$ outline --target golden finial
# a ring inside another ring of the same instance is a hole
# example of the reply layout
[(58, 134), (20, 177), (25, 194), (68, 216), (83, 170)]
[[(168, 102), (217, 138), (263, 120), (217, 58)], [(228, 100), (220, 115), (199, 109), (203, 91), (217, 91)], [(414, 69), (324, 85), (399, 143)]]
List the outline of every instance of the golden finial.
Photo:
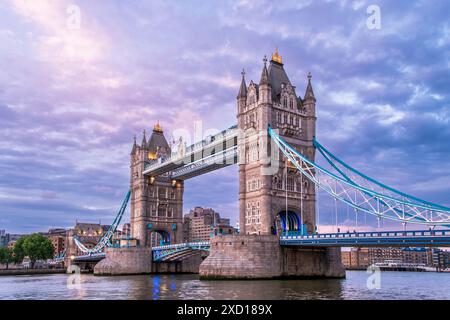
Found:
[(276, 47), (275, 51), (276, 52), (272, 54), (272, 60), (275, 62), (282, 64), (282, 58), (279, 54), (278, 51), (278, 47)]
[(163, 130), (159, 123), (159, 120), (154, 126), (154, 127), (153, 131), (156, 132), (163, 132)]

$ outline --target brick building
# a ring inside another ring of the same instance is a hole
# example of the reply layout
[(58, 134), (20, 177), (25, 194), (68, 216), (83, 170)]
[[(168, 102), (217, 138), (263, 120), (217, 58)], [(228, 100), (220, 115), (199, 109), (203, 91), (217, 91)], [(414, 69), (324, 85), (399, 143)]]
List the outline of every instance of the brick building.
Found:
[(185, 242), (198, 241), (208, 241), (212, 236), (222, 234), (230, 235), (237, 233), (236, 229), (230, 225), (230, 219), (221, 218), (219, 214), (210, 208), (196, 207), (183, 217), (183, 238)]

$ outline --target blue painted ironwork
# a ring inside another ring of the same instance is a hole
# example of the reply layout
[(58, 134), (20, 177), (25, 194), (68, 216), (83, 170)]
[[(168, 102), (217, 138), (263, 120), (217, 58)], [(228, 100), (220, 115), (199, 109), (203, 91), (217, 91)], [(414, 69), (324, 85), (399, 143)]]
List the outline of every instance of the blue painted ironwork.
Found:
[(144, 175), (151, 176), (158, 176), (170, 172), (173, 179), (187, 179), (211, 170), (217, 169), (215, 165), (227, 166), (228, 165), (235, 164), (228, 160), (237, 155), (235, 148), (237, 140), (238, 133), (237, 124), (213, 136), (209, 136), (203, 140), (187, 147), (183, 152), (175, 152), (167, 157), (162, 157), (145, 165)]
[(155, 247), (152, 248), (152, 257), (154, 262), (159, 262), (168, 260), (173, 259), (174, 256), (182, 254), (200, 250), (204, 251), (208, 251), (210, 247), (210, 241), (203, 241), (201, 242), (195, 242), (166, 245)]
[(335, 167), (342, 175), (348, 179), (350, 179), (347, 175), (343, 173), (331, 159), (332, 159), (337, 163), (358, 176), (383, 189), (388, 190), (395, 194), (399, 195), (405, 198), (410, 200), (411, 202), (415, 202), (432, 207), (439, 208), (446, 211), (450, 210), (450, 208), (415, 197), (402, 192), (396, 189), (386, 185), (362, 173), (356, 169), (345, 163), (345, 162), (338, 158), (328, 150), (315, 139), (314, 140), (314, 145), (329, 163)]
[[(404, 223), (412, 223), (432, 225), (440, 225), (447, 226), (450, 222), (450, 209), (440, 205), (433, 206), (430, 202), (424, 203), (413, 202), (408, 199), (400, 199), (389, 194), (385, 194), (368, 188), (357, 183), (347, 177), (340, 177), (305, 157), (283, 140), (273, 129), (269, 127), (269, 134), (275, 143), (294, 166), (310, 180), (321, 189), (325, 191), (334, 198), (360, 211), (374, 215), (378, 218), (384, 218), (397, 221)], [(343, 174), (342, 169), (338, 174)]]
[(105, 258), (107, 253), (101, 252), (97, 253), (91, 253), (74, 257), (73, 260), (73, 261), (77, 262), (86, 261), (99, 261)]
[(125, 211), (131, 195), (131, 190), (129, 190), (126, 195), (121, 207), (116, 216), (113, 222), (109, 227), (106, 233), (102, 237), (96, 245), (91, 249), (90, 249), (85, 246), (74, 236), (74, 241), (78, 248), (84, 253), (90, 254), (99, 252), (103, 250), (107, 246), (111, 246), (111, 240), (119, 225)]
[(328, 233), (326, 234), (302, 235), (298, 232), (285, 232), (280, 238), (280, 244), (287, 246), (313, 246), (324, 247), (328, 246), (335, 247), (345, 247), (372, 246), (376, 247), (381, 246), (399, 246), (403, 247), (416, 246), (450, 246), (450, 230), (422, 230), (418, 231), (389, 231), (367, 232)]

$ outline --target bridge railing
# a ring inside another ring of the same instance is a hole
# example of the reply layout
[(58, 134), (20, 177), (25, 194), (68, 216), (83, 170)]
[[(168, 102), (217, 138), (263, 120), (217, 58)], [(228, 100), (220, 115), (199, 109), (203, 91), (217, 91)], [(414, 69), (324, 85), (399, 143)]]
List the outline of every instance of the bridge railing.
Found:
[(318, 234), (308, 235), (302, 235), (301, 232), (294, 231), (284, 232), (280, 238), (284, 240), (295, 239), (315, 239), (338, 238), (369, 238), (398, 237), (414, 237), (437, 236), (450, 236), (450, 230), (415, 230), (411, 231), (407, 230), (408, 231), (386, 231), (364, 232), (355, 232), (333, 233)]
[(146, 165), (145, 171), (149, 171), (158, 169), (163, 166), (170, 163), (174, 163), (192, 155), (192, 154), (202, 150), (206, 147), (212, 147), (218, 144), (222, 143), (232, 137), (236, 136), (238, 131), (236, 126), (232, 127), (206, 139), (198, 142), (187, 147), (184, 154), (180, 155), (177, 153), (173, 153), (169, 156), (157, 159)]
[(178, 249), (188, 247), (203, 247), (211, 245), (209, 241), (199, 241), (197, 242), (193, 242), (176, 244), (166, 245), (154, 247), (152, 247), (152, 251), (166, 250), (171, 249)]

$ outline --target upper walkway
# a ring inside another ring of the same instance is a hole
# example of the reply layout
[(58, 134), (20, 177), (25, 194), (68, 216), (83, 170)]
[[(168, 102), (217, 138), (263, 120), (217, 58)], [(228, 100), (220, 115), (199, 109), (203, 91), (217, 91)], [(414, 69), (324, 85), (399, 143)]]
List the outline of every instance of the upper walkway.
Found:
[(171, 172), (171, 178), (183, 180), (191, 178), (217, 169), (223, 167), (237, 163), (237, 150), (238, 130), (236, 125), (235, 125), (213, 136), (209, 136), (205, 139), (199, 142), (187, 147), (183, 151), (183, 146), (179, 146), (177, 152), (173, 152), (169, 157), (162, 157), (147, 164), (144, 170), (144, 175), (152, 176), (156, 176)]

